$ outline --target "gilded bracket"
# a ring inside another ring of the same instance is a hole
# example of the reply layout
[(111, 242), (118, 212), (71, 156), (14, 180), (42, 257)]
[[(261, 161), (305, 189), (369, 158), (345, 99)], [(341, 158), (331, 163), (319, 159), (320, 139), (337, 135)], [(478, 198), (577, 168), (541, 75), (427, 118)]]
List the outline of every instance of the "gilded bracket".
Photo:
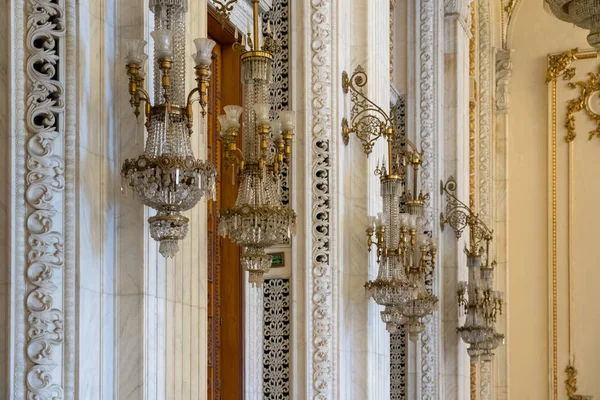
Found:
[(228, 21), (234, 5), (236, 4), (238, 0), (229, 0), (223, 1), (217, 0), (213, 0), (218, 15), (223, 28), (225, 27), (225, 23)]
[(486, 248), (486, 255), (488, 254), (489, 244), (493, 237), (493, 231), (487, 227), (487, 226), (469, 206), (459, 200), (456, 193), (456, 181), (453, 177), (449, 177), (446, 183), (440, 180), (440, 190), (442, 195), (446, 195), (446, 203), (445, 212), (440, 213), (440, 226), (443, 231), (447, 223), (454, 231), (457, 238), (460, 238), (465, 228), (468, 226), (470, 235), (470, 250), (477, 253), (485, 242)]
[(349, 137), (351, 133), (355, 133), (357, 137), (361, 140), (365, 154), (369, 155), (377, 139), (386, 134), (386, 130), (390, 128), (394, 130), (394, 134), (396, 134), (396, 128), (387, 113), (364, 95), (362, 88), (367, 84), (368, 78), (362, 66), (359, 65), (350, 78), (345, 71), (342, 74), (342, 89), (345, 94), (350, 93), (352, 105), (350, 115), (350, 122), (345, 118), (342, 119), (342, 135), (345, 146), (349, 141)]
[(595, 122), (597, 128), (589, 132), (588, 140), (591, 140), (594, 136), (600, 138), (600, 115), (593, 111), (590, 105), (592, 96), (600, 91), (600, 66), (597, 73), (589, 72), (587, 81), (579, 81), (574, 83), (570, 82), (568, 86), (572, 89), (580, 88), (580, 92), (579, 97), (573, 99), (568, 102), (565, 126), (567, 130), (567, 135), (564, 139), (568, 142), (572, 142), (576, 137), (575, 126), (575, 113), (585, 110), (585, 112), (591, 120)]

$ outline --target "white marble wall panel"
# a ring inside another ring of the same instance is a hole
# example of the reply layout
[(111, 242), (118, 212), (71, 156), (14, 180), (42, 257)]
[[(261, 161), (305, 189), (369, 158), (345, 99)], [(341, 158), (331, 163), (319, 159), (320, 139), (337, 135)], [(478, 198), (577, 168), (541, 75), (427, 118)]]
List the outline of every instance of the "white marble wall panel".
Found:
[[(9, 235), (11, 223), (11, 181), (12, 165), (11, 144), (11, 93), (12, 65), (10, 56), (0, 57), (0, 175), (0, 265), (6, 266), (0, 268), (0, 320), (5, 325), (9, 320), (11, 303), (10, 298), (10, 285), (11, 279), (10, 268), (6, 267), (12, 264), (9, 239)], [(11, 329), (3, 328), (0, 332), (0, 396), (8, 396), (10, 381), (9, 375), (10, 365), (10, 359), (9, 355), (10, 347), (9, 337)], [(9, 0), (0, 0), (0, 7), (4, 12), (0, 13), (0, 35), (5, 38), (11, 38), (11, 16)], [(10, 40), (1, 40), (0, 45), (0, 54), (11, 55)]]
[[(459, 7), (445, 16), (444, 68), (445, 72), (444, 87), (444, 119), (443, 152), (441, 156), (443, 160), (443, 170), (442, 179), (446, 180), (450, 176), (454, 176), (458, 184), (457, 192), (462, 199), (468, 199), (469, 178), (468, 153), (468, 137), (469, 131), (468, 120), (469, 84), (469, 42), (470, 34), (467, 21), (468, 11)], [(461, 399), (467, 397), (469, 392), (468, 381), (468, 371), (469, 367), (465, 348), (456, 331), (460, 319), (456, 296), (457, 281), (465, 279), (464, 268), (466, 261), (463, 250), (464, 240), (457, 241), (453, 229), (447, 228), (441, 237), (440, 262), (442, 282), (440, 296), (440, 305), (442, 312), (441, 332), (443, 340), (443, 359), (441, 363), (443, 378), (443, 386), (441, 390), (444, 399)], [(442, 210), (445, 206), (446, 199), (442, 198)]]

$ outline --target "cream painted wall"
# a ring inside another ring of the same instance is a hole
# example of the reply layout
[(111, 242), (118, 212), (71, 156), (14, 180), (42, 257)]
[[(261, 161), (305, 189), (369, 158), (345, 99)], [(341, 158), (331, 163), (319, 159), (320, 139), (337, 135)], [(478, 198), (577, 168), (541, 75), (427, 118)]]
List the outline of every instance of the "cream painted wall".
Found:
[[(509, 47), (513, 49), (513, 76), (511, 84), (511, 105), (508, 123), (508, 245), (508, 285), (507, 304), (508, 326), (507, 344), (509, 353), (510, 367), (509, 393), (512, 400), (534, 399), (550, 399), (549, 384), (550, 343), (548, 333), (552, 320), (549, 308), (549, 275), (548, 238), (550, 227), (548, 223), (548, 146), (550, 137), (548, 133), (548, 89), (544, 81), (547, 64), (547, 54), (559, 52), (575, 47), (587, 48), (586, 32), (558, 20), (544, 12), (541, 1), (522, 1), (515, 17), (514, 28), (510, 38)], [(565, 378), (563, 365), (558, 367), (560, 388)], [(566, 394), (559, 388), (560, 399)]]

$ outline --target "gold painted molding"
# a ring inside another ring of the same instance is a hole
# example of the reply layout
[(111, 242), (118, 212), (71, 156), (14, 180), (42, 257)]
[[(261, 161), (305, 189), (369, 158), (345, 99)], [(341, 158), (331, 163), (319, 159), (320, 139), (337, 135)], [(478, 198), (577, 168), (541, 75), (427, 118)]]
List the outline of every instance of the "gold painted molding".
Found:
[(476, 400), (477, 398), (477, 365), (475, 362), (471, 362), (470, 365), (470, 400)]
[[(585, 51), (581, 52), (576, 48), (561, 53), (548, 55), (548, 67), (546, 73), (546, 84), (551, 83), (551, 158), (552, 162), (551, 171), (551, 225), (552, 229), (551, 240), (551, 257), (552, 311), (552, 357), (551, 372), (552, 400), (558, 400), (558, 296), (557, 265), (558, 261), (557, 242), (557, 107), (557, 79), (561, 78), (567, 81), (573, 78), (577, 72), (573, 63), (578, 60), (597, 58), (596, 51)], [(568, 226), (569, 234), (568, 286), (570, 291), (571, 270), (572, 266), (571, 257), (571, 240), (573, 227), (572, 212), (574, 201), (572, 190), (572, 179), (574, 172), (574, 143), (575, 133), (574, 116), (569, 119), (569, 113), (574, 113), (587, 106), (584, 104), (580, 109), (582, 95), (585, 103), (592, 93), (600, 89), (596, 89), (589, 93), (590, 88), (600, 87), (597, 77), (600, 73), (600, 68), (599, 73), (595, 75), (593, 82), (589, 85), (587, 90), (583, 90), (587, 82), (568, 83), (571, 88), (582, 87), (580, 98), (569, 101), (567, 108), (567, 119), (565, 126), (569, 132), (565, 138), (568, 143), (569, 159), (569, 198)], [(570, 362), (565, 369), (567, 377), (566, 384), (569, 400), (585, 400), (590, 397), (576, 394), (576, 379), (577, 371)], [(569, 291), (568, 336), (568, 347), (569, 357), (572, 357), (571, 334), (571, 302)], [(600, 138), (600, 115), (598, 119), (594, 118), (598, 126), (590, 138), (597, 134)]]
[(503, 50), (508, 50), (508, 36), (510, 27), (512, 22), (513, 22), (515, 13), (517, 6), (520, 2), (519, 0), (500, 0), (501, 13), (500, 11), (501, 19), (502, 45)]

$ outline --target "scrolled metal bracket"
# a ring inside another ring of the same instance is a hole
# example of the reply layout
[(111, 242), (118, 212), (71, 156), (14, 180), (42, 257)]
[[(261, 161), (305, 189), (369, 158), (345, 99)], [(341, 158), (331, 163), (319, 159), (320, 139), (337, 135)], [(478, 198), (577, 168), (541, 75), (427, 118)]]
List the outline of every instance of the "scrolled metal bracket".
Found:
[(369, 155), (377, 139), (386, 134), (388, 128), (392, 128), (395, 134), (396, 129), (389, 115), (380, 107), (372, 101), (363, 93), (363, 89), (366, 85), (368, 81), (368, 77), (363, 67), (359, 65), (355, 70), (350, 78), (345, 71), (342, 74), (342, 89), (345, 94), (350, 93), (352, 105), (350, 115), (350, 120), (342, 118), (342, 135), (345, 146), (349, 143), (349, 135), (354, 132), (361, 141), (365, 154)]
[(460, 238), (465, 228), (469, 226), (470, 234), (470, 243), (471, 251), (478, 251), (484, 241), (487, 249), (489, 243), (493, 238), (493, 231), (472, 211), (470, 207), (459, 200), (456, 194), (456, 180), (450, 176), (446, 182), (440, 181), (440, 190), (442, 195), (446, 195), (446, 203), (445, 212), (440, 213), (440, 226), (442, 231), (447, 223), (455, 232), (457, 239)]
[(225, 27), (225, 23), (229, 20), (231, 12), (232, 12), (234, 4), (236, 4), (238, 0), (229, 0), (223, 1), (217, 0), (213, 0), (213, 2), (223, 28)]

